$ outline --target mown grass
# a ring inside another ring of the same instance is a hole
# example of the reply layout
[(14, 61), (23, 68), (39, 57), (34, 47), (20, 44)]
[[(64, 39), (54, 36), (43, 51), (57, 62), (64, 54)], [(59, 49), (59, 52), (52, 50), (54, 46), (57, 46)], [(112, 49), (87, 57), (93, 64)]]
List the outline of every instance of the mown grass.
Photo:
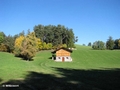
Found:
[[(118, 86), (120, 78), (120, 51), (118, 50), (92, 50), (91, 47), (82, 46), (76, 45), (77, 49), (78, 50), (74, 50), (71, 56), (72, 56), (73, 60), (72, 62), (56, 62), (50, 59), (51, 55), (51, 51), (42, 51), (38, 52), (36, 56), (34, 57), (34, 61), (26, 61), (16, 57), (15, 58), (13, 54), (2, 52), (0, 52), (0, 84), (2, 85), (6, 83), (17, 84), (21, 85), (20, 86), (20, 87), (16, 89), (20, 90), (24, 89), (27, 90), (27, 88), (31, 90), (40, 90), (38, 89), (45, 90), (71, 90), (79, 89), (84, 90), (118, 90), (120, 87)], [(7, 90), (7, 88), (2, 88), (0, 89), (5, 89)]]

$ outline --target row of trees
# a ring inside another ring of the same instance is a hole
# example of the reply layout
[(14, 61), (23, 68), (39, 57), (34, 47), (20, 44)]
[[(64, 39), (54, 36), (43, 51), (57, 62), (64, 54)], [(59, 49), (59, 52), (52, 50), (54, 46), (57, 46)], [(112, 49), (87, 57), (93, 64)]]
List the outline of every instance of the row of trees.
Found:
[[(120, 49), (120, 39), (113, 40), (111, 36), (110, 36), (108, 40), (107, 40), (105, 44), (103, 41), (95, 41), (92, 46), (93, 49), (100, 50), (109, 49), (107, 50)], [(89, 43), (88, 45), (90, 45)]]
[(24, 59), (28, 60), (32, 59), (35, 55), (36, 52), (41, 50), (45, 50), (54, 49), (62, 47), (70, 47), (68, 48), (74, 47), (74, 43), (78, 40), (77, 37), (75, 38), (74, 34), (72, 29), (65, 28), (65, 27), (61, 25), (55, 26), (51, 25), (45, 26), (42, 25), (38, 25), (34, 27), (34, 32), (32, 32), (30, 33), (29, 29), (26, 35), (25, 34), (23, 30), (21, 33), (20, 33), (13, 36), (9, 35), (7, 36), (2, 32), (0, 32), (0, 51), (9, 52), (14, 53), (15, 56), (22, 57)]
[(53, 43), (51, 44), (55, 47), (58, 47), (59, 45), (66, 44), (68, 48), (69, 47), (70, 48), (75, 47), (74, 44), (74, 43), (78, 41), (78, 37), (75, 37), (72, 29), (66, 28), (65, 26), (59, 25), (56, 26), (52, 25), (42, 26), (44, 25), (38, 25), (34, 27), (34, 32), (36, 33), (36, 37), (41, 39), (43, 41), (41, 42), (49, 43)]

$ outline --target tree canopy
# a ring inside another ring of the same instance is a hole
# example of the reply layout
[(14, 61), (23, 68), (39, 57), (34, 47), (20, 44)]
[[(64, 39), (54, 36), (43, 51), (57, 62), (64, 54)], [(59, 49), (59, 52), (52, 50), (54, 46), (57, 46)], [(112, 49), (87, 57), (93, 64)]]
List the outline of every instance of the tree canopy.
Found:
[(43, 43), (44, 42), (47, 43), (45, 44), (50, 43), (54, 46), (58, 47), (59, 45), (66, 44), (68, 48), (69, 47), (74, 47), (74, 43), (78, 41), (78, 37), (75, 37), (72, 29), (66, 28), (65, 26), (59, 25), (56, 26), (52, 25), (42, 26), (44, 25), (36, 25), (34, 28), (34, 32), (36, 33), (36, 37), (41, 39)]
[(0, 45), (4, 40), (5, 34), (2, 32), (0, 32)]
[(110, 36), (106, 43), (106, 48), (111, 50), (114, 49), (114, 41), (111, 36)]
[(100, 50), (104, 50), (105, 48), (105, 43), (102, 41), (95, 41), (92, 46), (93, 49)]

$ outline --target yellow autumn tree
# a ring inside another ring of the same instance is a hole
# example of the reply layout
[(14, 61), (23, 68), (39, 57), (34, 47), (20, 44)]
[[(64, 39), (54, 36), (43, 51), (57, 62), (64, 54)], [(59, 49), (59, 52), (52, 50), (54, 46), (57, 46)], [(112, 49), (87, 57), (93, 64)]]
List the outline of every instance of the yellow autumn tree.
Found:
[(52, 43), (47, 43), (47, 49), (50, 49), (48, 50), (52, 49)]
[(67, 45), (65, 44), (59, 44), (59, 45), (55, 47), (57, 48), (63, 48), (61, 47), (67, 48)]
[(20, 47), (21, 52), (22, 53), (20, 53), (22, 58), (26, 60), (31, 60), (35, 55), (37, 51), (37, 47), (36, 42), (37, 41), (36, 38), (35, 33), (33, 32), (29, 34), (28, 34), (23, 41), (21, 48)]
[(43, 48), (41, 49), (46, 50), (47, 49), (47, 45), (46, 42), (43, 42), (42, 46), (43, 44)]
[(62, 47), (67, 48), (67, 45), (66, 44), (62, 44)]
[(38, 51), (42, 50), (43, 47), (42, 42), (39, 38), (36, 38), (36, 46)]
[(25, 37), (23, 36), (18, 36), (20, 37), (16, 38), (14, 47), (16, 47), (20, 48), (23, 41)]
[(20, 37), (16, 38), (14, 46), (14, 52), (15, 56), (20, 56), (21, 54), (20, 55), (21, 51), (20, 49), (24, 39), (26, 38), (23, 36), (18, 36)]
[(15, 56), (18, 56), (26, 60), (32, 60), (32, 59), (35, 55), (37, 51), (37, 50), (39, 47), (38, 46), (40, 42), (40, 40), (36, 38), (36, 36), (34, 32), (32, 32), (27, 35), (23, 37), (23, 36), (18, 37), (15, 41), (15, 47), (14, 52)]
[(0, 45), (0, 51), (4, 52), (8, 52), (9, 51), (9, 47), (6, 45), (2, 43)]

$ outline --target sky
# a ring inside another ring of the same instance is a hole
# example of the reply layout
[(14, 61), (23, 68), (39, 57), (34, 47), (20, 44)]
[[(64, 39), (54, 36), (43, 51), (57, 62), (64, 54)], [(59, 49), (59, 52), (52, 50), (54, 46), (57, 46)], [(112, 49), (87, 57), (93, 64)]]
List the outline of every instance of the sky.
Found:
[(76, 36), (78, 36), (78, 40), (77, 44), (86, 44), (86, 45), (90, 42), (92, 43), (99, 40), (106, 42), (110, 35), (111, 37), (112, 35), (113, 39), (119, 39), (120, 37), (120, 0), (0, 0), (0, 31), (2, 31), (7, 35), (13, 35), (18, 34), (24, 30), (26, 33), (29, 28), (31, 32), (32, 31), (33, 31), (34, 26), (39, 24), (46, 25), (56, 25), (60, 24), (66, 26), (64, 27), (72, 28), (75, 35)]

